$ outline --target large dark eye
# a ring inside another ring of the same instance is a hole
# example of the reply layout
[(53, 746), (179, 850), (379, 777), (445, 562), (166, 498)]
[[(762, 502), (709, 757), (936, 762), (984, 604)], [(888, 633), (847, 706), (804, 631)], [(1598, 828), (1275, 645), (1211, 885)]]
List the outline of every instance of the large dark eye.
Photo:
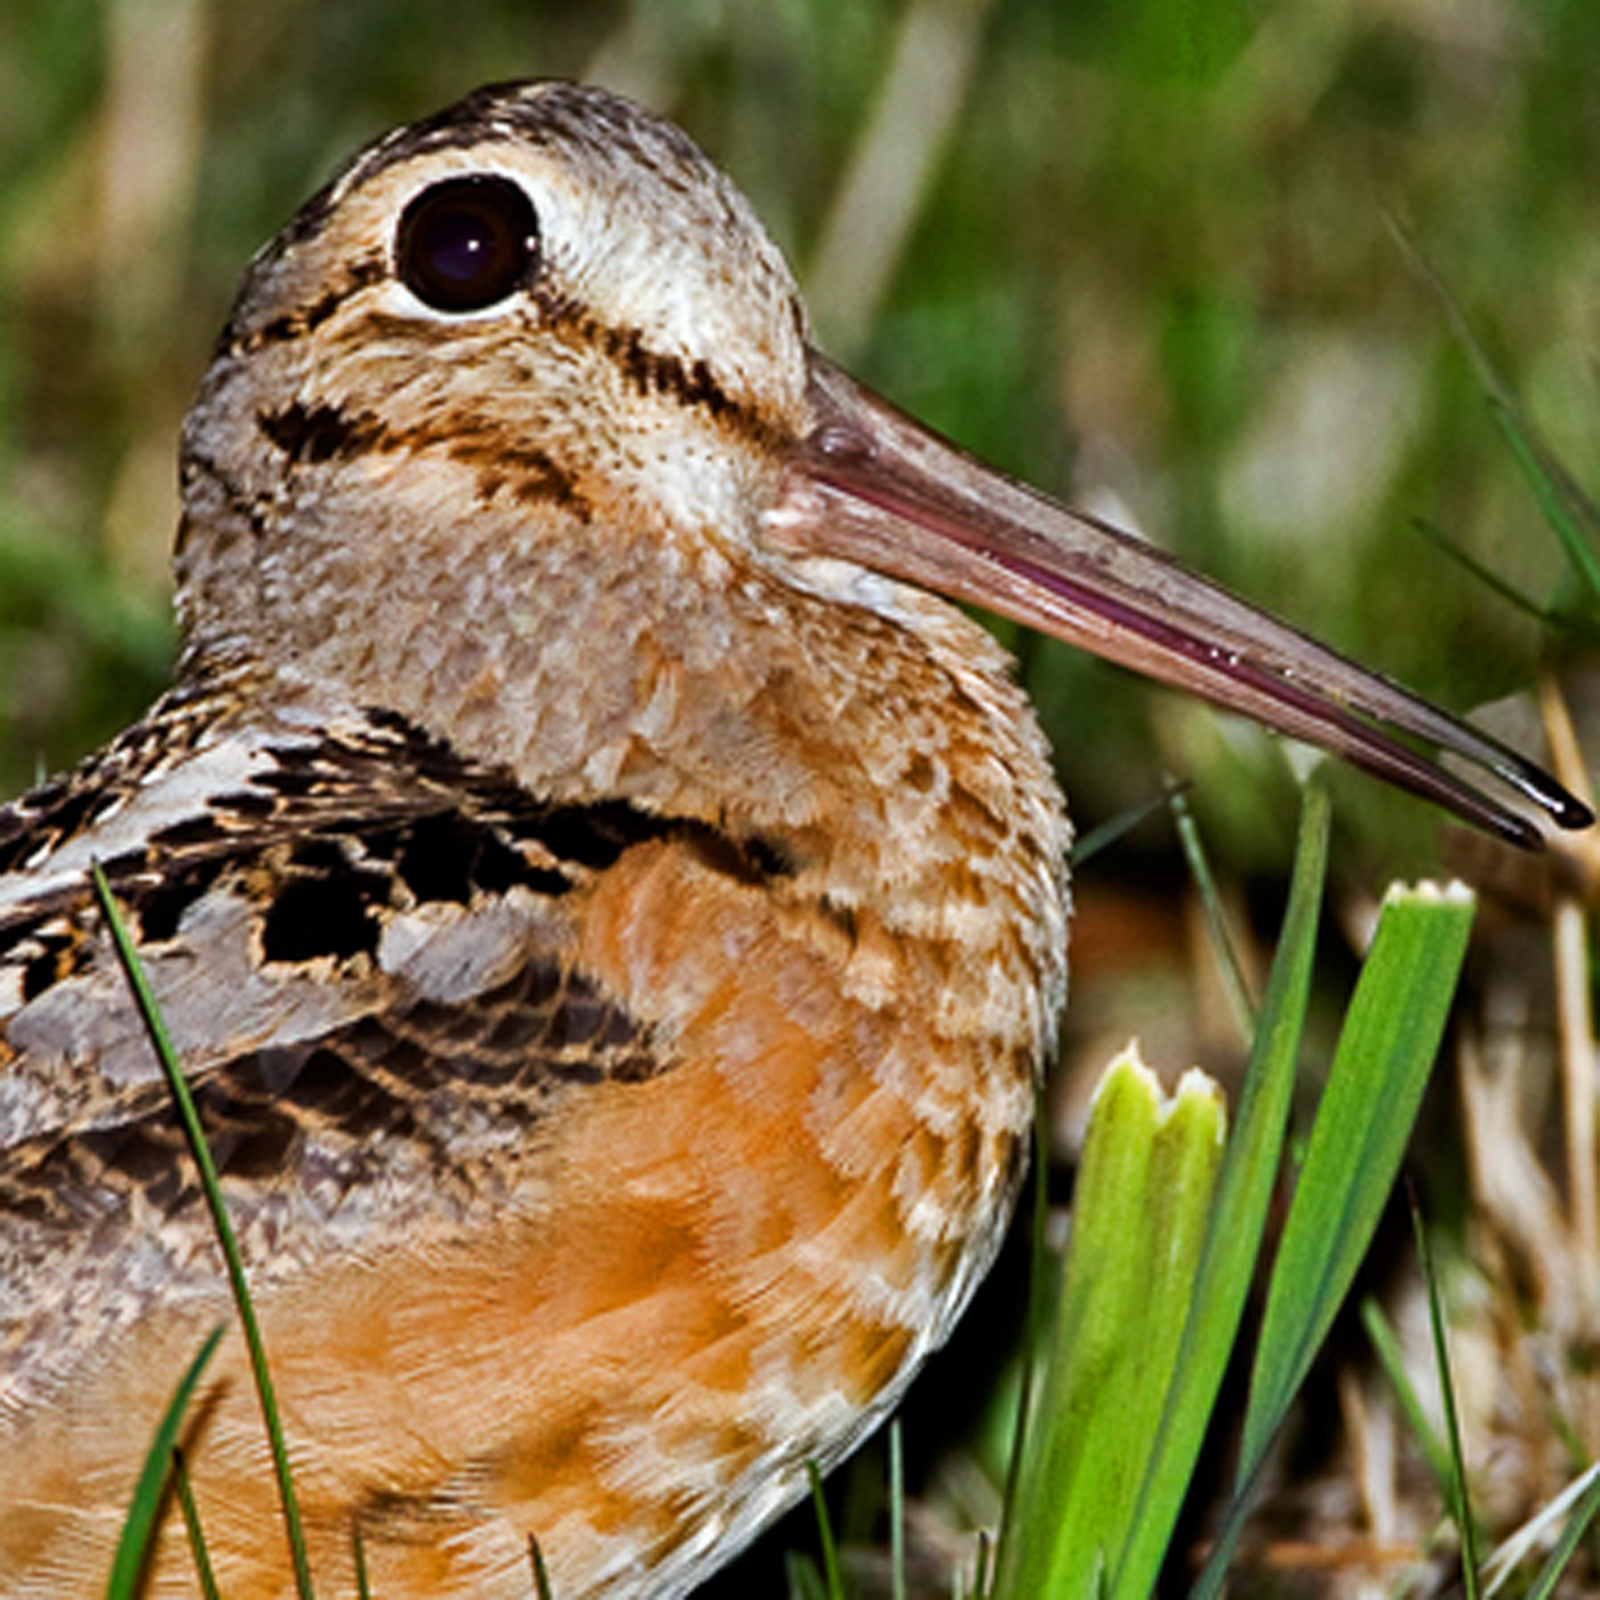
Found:
[(484, 309), (506, 298), (529, 281), (539, 261), (539, 222), (529, 198), (517, 184), (504, 177), (481, 175), (448, 179), (428, 188), (410, 202), (402, 216), (396, 239), (396, 261), (401, 280), (425, 303), (441, 311), (465, 312)]

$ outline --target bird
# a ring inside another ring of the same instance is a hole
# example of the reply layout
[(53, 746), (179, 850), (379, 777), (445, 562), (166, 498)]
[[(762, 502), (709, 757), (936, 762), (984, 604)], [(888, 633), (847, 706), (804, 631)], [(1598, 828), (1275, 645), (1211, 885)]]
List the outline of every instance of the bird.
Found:
[[(677, 128), (605, 89), (545, 80), (491, 85), (360, 150), (250, 264), (182, 433), (174, 685), (120, 738), (0, 813), (0, 1593), (52, 1597), (99, 1592), (155, 1424), (199, 1343), (229, 1316), (226, 1281), (195, 1173), (89, 881), (98, 864), (122, 911), (199, 1107), (262, 1324), (320, 1593), (352, 1594), (355, 1536), (378, 1596), (527, 1596), (536, 1538), (557, 1600), (673, 1600), (724, 1564), (892, 1411), (994, 1260), (1024, 1171), (1035, 1096), (1066, 996), (1070, 826), (1050, 755), (1006, 654), (962, 604), (1014, 618), (1334, 752), (1520, 846), (1590, 815), (1530, 760), (1185, 571), (1151, 545), (1011, 481), (899, 412), (817, 352), (792, 272), (733, 183)], [(183, 1422), (187, 1470), (222, 1592), (246, 1599), (294, 1592), (268, 1455), (237, 1333), (228, 1331)], [(144, 1593), (196, 1592), (177, 1512), (165, 1516)]]

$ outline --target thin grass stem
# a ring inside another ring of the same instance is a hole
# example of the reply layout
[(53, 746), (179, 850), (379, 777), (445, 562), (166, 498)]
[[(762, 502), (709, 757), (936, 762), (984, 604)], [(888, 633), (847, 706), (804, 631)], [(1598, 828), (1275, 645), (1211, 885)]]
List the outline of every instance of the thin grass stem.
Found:
[(1460, 1420), (1449, 1357), (1446, 1319), (1426, 1230), (1420, 1213), (1413, 1203), (1412, 1218), (1422, 1275), (1426, 1286), (1430, 1323), (1445, 1423), (1445, 1436), (1449, 1459), (1449, 1498), (1461, 1541), (1462, 1585), (1466, 1600), (1481, 1600), (1479, 1535), (1472, 1507)]
[(210, 1559), (184, 1453), (180, 1446), (174, 1446), (172, 1452), (174, 1484), (203, 1600), (221, 1600), (221, 1594)]
[(844, 1600), (844, 1589), (837, 1545), (824, 1492), (822, 1476), (815, 1463), (809, 1460), (806, 1465), (817, 1522), (822, 1559), (825, 1589), (829, 1600)]
[(246, 1345), (269, 1442), (299, 1600), (313, 1600), (313, 1589), (302, 1521), (295, 1492), (275, 1392), (238, 1245), (227, 1212), (218, 1173), (205, 1138), (199, 1114), (137, 954), (101, 867), (95, 862), (91, 870), (95, 895), (112, 935), (115, 951), (161, 1066), (199, 1177), (226, 1268)]

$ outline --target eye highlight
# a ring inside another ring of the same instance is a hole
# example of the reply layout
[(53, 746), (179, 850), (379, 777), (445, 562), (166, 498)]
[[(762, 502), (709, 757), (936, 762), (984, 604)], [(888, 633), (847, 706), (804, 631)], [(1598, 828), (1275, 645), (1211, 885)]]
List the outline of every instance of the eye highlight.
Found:
[(511, 179), (489, 174), (445, 179), (412, 198), (401, 217), (395, 240), (396, 267), (401, 280), (423, 303), (446, 313), (484, 310), (523, 288), (537, 271), (540, 259), (539, 223), (535, 209), (525, 192)]

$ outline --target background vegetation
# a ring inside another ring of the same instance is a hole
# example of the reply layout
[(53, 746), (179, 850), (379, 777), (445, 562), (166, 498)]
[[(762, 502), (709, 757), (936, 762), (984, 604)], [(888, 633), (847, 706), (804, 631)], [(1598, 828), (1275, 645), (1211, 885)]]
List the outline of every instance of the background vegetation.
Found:
[[(1595, 353), (1600, 325), (1600, 9), (1589, 0), (1138, 0), (826, 0), (425, 4), (417, 0), (286, 0), (254, 8), (197, 0), (10, 0), (0, 13), (0, 785), (8, 793), (73, 760), (137, 713), (164, 681), (175, 433), (244, 260), (356, 144), (490, 79), (541, 74), (599, 79), (677, 118), (736, 176), (798, 266), (824, 347), (907, 407), (1023, 477), (1121, 519), (1258, 601), (1537, 751), (1543, 738), (1527, 692), (1543, 661), (1559, 669), (1583, 732), (1583, 650), (1507, 602), (1416, 530), (1421, 521), (1541, 603), (1560, 598), (1561, 562), (1448, 318), (1396, 241), (1391, 218), (1415, 235), (1561, 455), (1584, 478), (1596, 435)], [(1335, 910), (1355, 945), (1387, 876), (1462, 869), (1490, 893), (1451, 1063), (1477, 1062), (1497, 1100), (1466, 1117), (1442, 1094), (1420, 1174), (1425, 1198), (1458, 1241), (1463, 1359), (1482, 1352), (1468, 1461), (1493, 1463), (1496, 1525), (1512, 1527), (1595, 1449), (1594, 1415), (1578, 1416), (1561, 1452), (1506, 1421), (1550, 1409), (1541, 1377), (1511, 1405), (1505, 1326), (1555, 1330), (1557, 1364), (1592, 1342), (1594, 1302), (1541, 1253), (1538, 1225), (1567, 1203), (1538, 1163), (1559, 1037), (1543, 914), (1552, 881), (1359, 778), (1336, 781)], [(1245, 942), (1275, 926), (1297, 813), (1291, 770), (1275, 744), (1051, 644), (1016, 640), (1083, 828), (1184, 781)], [(1165, 811), (1085, 866), (1055, 1132), (1064, 1171), (1074, 1150), (1082, 1078), (1134, 1032), (1169, 1076), (1196, 1058), (1224, 1076), (1240, 1055)], [(1288, 1465), (1258, 1556), (1266, 1585), (1396, 1582), (1393, 1564), (1335, 1579), (1312, 1552), (1376, 1536), (1361, 1435), (1331, 1424), (1379, 1402), (1348, 1375)], [(928, 1375), (940, 1419), (983, 1424), (980, 1367), (1017, 1326), (1020, 1273), (1004, 1266), (957, 1352)], [(985, 1510), (983, 1478), (914, 1407), (909, 1441), (924, 1544), (939, 1556), (950, 1523)], [(1390, 1539), (1414, 1555), (1426, 1549), (1439, 1503), (1412, 1483), (1398, 1442)], [(1495, 1169), (1532, 1163), (1513, 1201), (1487, 1192), (1483, 1118), (1529, 1134)], [(759, 1591), (770, 1552), (725, 1591)], [(1358, 1363), (1366, 1346), (1353, 1324), (1339, 1349)], [(1567, 1027), (1568, 1051), (1590, 1047), (1582, 1021)], [(871, 1530), (858, 1495), (848, 1532)], [(1329, 948), (1330, 986), (1348, 958)]]

